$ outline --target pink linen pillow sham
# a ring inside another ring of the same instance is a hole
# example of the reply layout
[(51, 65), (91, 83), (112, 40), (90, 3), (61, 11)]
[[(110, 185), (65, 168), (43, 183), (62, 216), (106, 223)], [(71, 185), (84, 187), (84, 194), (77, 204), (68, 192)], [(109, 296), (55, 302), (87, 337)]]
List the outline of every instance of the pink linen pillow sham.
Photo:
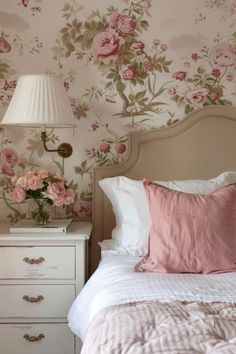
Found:
[(152, 222), (152, 227), (149, 236), (149, 251), (135, 267), (135, 271), (142, 272), (194, 273), (215, 273), (236, 271), (236, 184), (228, 185), (208, 195), (193, 194), (189, 194), (172, 190), (150, 181), (144, 181), (144, 186), (149, 204), (150, 211)]

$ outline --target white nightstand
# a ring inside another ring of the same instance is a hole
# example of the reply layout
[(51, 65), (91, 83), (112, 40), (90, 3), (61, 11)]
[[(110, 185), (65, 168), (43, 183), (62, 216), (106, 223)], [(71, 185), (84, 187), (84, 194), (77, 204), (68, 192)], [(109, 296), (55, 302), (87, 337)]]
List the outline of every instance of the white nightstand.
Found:
[(87, 241), (91, 235), (92, 224), (88, 222), (73, 222), (70, 227), (68, 233), (64, 234), (9, 234), (9, 225), (0, 223), (0, 354), (76, 354), (80, 353), (81, 343), (73, 334), (68, 327), (67, 322), (68, 311), (74, 299), (84, 285), (86, 279), (87, 257)]

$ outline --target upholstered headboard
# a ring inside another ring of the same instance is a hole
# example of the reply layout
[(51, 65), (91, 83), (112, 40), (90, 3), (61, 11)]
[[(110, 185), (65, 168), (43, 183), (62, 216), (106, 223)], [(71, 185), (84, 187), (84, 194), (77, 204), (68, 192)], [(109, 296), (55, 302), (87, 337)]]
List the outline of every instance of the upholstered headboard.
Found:
[(207, 179), (215, 176), (221, 172), (227, 170), (236, 170), (236, 108), (219, 106), (211, 106), (202, 109), (191, 114), (173, 126), (158, 129), (143, 133), (136, 133), (129, 136), (128, 143), (128, 155), (126, 161), (118, 166), (97, 168), (94, 170), (93, 205), (93, 232), (91, 240), (90, 257), (90, 265), (92, 273), (96, 268), (100, 258), (100, 251), (98, 242), (111, 237), (111, 232), (115, 224), (115, 220), (110, 202), (109, 202), (99, 186), (98, 181), (106, 177), (111, 177), (121, 175), (136, 179), (142, 179), (145, 177), (156, 180), (199, 179)]

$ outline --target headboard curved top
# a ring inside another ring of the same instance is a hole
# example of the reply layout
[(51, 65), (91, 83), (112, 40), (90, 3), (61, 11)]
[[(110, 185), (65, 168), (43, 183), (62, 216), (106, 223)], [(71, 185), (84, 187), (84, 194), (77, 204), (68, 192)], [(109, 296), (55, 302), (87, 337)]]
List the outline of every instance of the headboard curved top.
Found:
[(206, 179), (211, 178), (223, 171), (230, 170), (236, 170), (236, 108), (228, 106), (207, 106), (187, 116), (182, 120), (172, 126), (129, 135), (128, 142), (128, 155), (126, 160), (118, 166), (104, 167), (94, 169), (93, 208), (93, 233), (91, 241), (90, 258), (90, 265), (91, 271), (95, 270), (100, 258), (100, 251), (98, 242), (111, 237), (111, 232), (115, 224), (115, 220), (111, 205), (99, 186), (98, 181), (106, 177), (110, 177), (122, 175), (135, 179), (143, 179), (143, 177), (156, 180), (201, 179)]

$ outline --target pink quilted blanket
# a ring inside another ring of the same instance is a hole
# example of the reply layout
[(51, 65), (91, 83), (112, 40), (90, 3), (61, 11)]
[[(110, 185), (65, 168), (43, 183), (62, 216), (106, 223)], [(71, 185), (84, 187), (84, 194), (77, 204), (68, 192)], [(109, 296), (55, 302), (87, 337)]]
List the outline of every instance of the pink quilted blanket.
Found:
[(112, 306), (101, 311), (93, 320), (88, 329), (85, 339), (81, 354), (157, 354), (161, 353), (170, 354), (193, 354), (197, 353), (222, 354), (236, 354), (236, 304), (216, 303), (195, 303), (174, 302), (169, 304), (157, 302), (147, 302), (143, 302)]

